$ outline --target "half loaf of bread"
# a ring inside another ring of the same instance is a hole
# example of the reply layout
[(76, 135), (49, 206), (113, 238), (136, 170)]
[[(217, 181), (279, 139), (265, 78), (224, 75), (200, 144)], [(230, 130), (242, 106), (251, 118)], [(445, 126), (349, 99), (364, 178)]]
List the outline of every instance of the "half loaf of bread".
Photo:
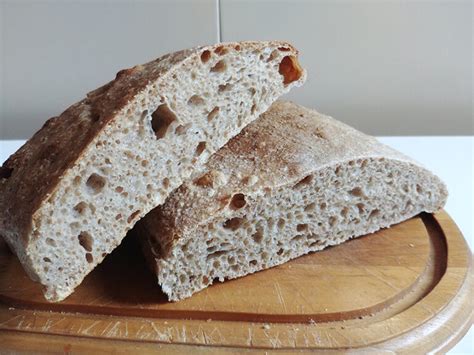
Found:
[(407, 219), (423, 211), (434, 212), (444, 205), (447, 195), (446, 187), (439, 178), (409, 158), (368, 136), (340, 122), (309, 109), (287, 102), (277, 102), (257, 120), (248, 126), (210, 159), (205, 173), (177, 189), (164, 204), (151, 212), (137, 226), (146, 253), (164, 292), (174, 301), (188, 297), (218, 280), (233, 279), (280, 264), (307, 253), (344, 242), (351, 238), (370, 233)]
[(306, 75), (297, 62), (297, 51), (286, 42), (240, 42), (201, 47), (169, 54), (151, 62), (120, 71), (112, 82), (88, 94), (86, 98), (70, 107), (58, 117), (51, 118), (30, 140), (4, 163), (0, 170), (0, 233), (16, 253), (30, 277), (45, 286), (45, 297), (52, 302), (64, 299), (102, 259), (116, 247), (135, 222), (160, 203), (194, 171), (198, 171), (213, 153), (269, 107), (274, 100), (294, 87), (302, 84)]

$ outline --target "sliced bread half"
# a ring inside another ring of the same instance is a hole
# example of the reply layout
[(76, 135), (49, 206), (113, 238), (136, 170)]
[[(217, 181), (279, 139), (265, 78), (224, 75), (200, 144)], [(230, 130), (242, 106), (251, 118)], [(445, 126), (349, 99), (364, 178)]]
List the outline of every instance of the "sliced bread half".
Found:
[(185, 183), (168, 198), (165, 204), (155, 209), (138, 224), (136, 231), (141, 238), (145, 252), (163, 290), (173, 302), (185, 298), (219, 280), (236, 278), (280, 264), (307, 253), (344, 242), (351, 238), (370, 233), (407, 219), (423, 211), (434, 212), (444, 205), (447, 195), (446, 187), (439, 178), (409, 158), (373, 138), (327, 116), (288, 102), (277, 102), (257, 120), (248, 126), (209, 160), (206, 172), (191, 182)]
[(116, 247), (134, 223), (150, 210), (165, 201), (168, 194), (205, 163), (208, 158), (246, 125), (267, 109), (276, 98), (304, 82), (306, 75), (297, 60), (297, 52), (289, 43), (275, 41), (230, 43), (197, 48), (169, 54), (151, 62), (120, 71), (114, 80), (87, 95), (85, 99), (71, 106), (59, 116), (51, 119), (21, 148), (4, 163), (0, 170), (0, 233), (16, 253), (30, 277), (44, 285), (46, 298), (52, 302), (64, 299), (102, 259)]

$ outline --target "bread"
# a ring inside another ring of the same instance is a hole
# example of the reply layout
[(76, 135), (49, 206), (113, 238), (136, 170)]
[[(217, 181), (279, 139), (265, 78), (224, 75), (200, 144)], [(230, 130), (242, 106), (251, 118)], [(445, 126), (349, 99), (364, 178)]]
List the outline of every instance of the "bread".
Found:
[(163, 205), (150, 212), (135, 228), (142, 241), (144, 250), (163, 290), (172, 301), (181, 300), (210, 285), (216, 280), (222, 281), (239, 277), (280, 264), (304, 254), (344, 242), (351, 238), (374, 232), (412, 217), (423, 211), (434, 212), (443, 206), (447, 197), (446, 187), (439, 178), (406, 156), (380, 143), (375, 139), (327, 116), (289, 102), (277, 102), (265, 113), (230, 141), (209, 160), (206, 171), (192, 181), (184, 184), (172, 194)]
[(103, 258), (115, 248), (135, 222), (160, 203), (194, 171), (200, 170), (208, 158), (246, 125), (267, 109), (278, 96), (303, 83), (307, 74), (298, 64), (296, 51), (290, 44), (275, 41), (230, 43), (196, 48), (167, 55), (151, 62), (118, 72), (115, 80), (88, 94), (86, 98), (70, 107), (58, 117), (51, 118), (31, 139), (4, 163), (0, 171), (0, 233), (16, 253), (30, 277), (44, 285), (46, 298), (51, 301), (63, 300)]

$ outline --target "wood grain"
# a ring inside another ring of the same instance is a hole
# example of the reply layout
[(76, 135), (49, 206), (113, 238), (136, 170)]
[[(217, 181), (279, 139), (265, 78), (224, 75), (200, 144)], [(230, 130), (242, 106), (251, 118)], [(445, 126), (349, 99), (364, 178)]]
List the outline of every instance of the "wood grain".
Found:
[(275, 350), (294, 349), (372, 351), (424, 352), (431, 350), (447, 350), (468, 328), (472, 321), (472, 277), (471, 254), (460, 232), (446, 212), (433, 215), (424, 214), (386, 230), (353, 240), (340, 246), (299, 258), (284, 265), (249, 276), (213, 286), (186, 300), (176, 303), (167, 302), (146, 267), (134, 240), (129, 239), (86, 279), (73, 295), (61, 303), (49, 304), (44, 301), (39, 286), (28, 279), (15, 257), (7, 251), (5, 245), (0, 246), (0, 336), (2, 346), (11, 349), (62, 350), (68, 344), (77, 350), (90, 351), (138, 350), (146, 352), (163, 348), (170, 352), (209, 348), (239, 352), (258, 348)]

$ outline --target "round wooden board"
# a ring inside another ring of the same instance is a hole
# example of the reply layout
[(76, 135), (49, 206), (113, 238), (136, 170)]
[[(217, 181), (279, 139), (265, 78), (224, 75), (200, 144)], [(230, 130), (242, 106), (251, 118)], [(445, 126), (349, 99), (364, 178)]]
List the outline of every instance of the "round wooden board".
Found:
[(135, 240), (129, 238), (90, 275), (71, 297), (58, 304), (45, 303), (39, 286), (28, 279), (16, 258), (0, 244), (0, 341), (12, 349), (65, 350), (64, 345), (79, 350), (155, 350), (159, 347), (172, 352), (209, 350), (238, 352), (254, 349), (295, 350), (330, 350), (420, 352), (448, 349), (467, 331), (473, 320), (471, 254), (461, 234), (449, 216), (444, 211), (434, 215), (424, 214), (388, 229), (350, 241), (342, 245), (302, 257), (280, 266), (239, 279), (217, 284), (181, 302), (169, 303), (159, 289), (152, 274), (147, 269)]

